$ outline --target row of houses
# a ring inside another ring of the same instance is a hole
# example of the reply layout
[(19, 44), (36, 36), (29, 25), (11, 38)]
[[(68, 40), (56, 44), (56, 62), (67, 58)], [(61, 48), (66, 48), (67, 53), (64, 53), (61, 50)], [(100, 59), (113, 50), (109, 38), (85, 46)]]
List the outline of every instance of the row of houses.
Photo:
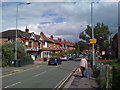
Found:
[[(42, 32), (41, 31), (40, 35), (35, 34), (34, 32), (30, 33), (28, 28), (26, 27), (25, 31), (19, 30), (17, 30), (17, 40), (23, 43), (25, 44), (23, 45), (25, 45), (27, 49), (26, 50), (27, 52), (32, 54), (34, 60), (42, 60), (44, 58), (49, 58), (50, 56), (49, 54), (52, 52), (58, 53), (64, 51), (75, 50), (75, 44), (71, 42), (64, 40), (62, 42), (61, 38), (56, 39), (58, 40), (54, 39), (53, 35), (49, 36), (51, 37), (46, 37), (44, 33)], [(15, 41), (16, 37), (16, 30), (8, 30), (1, 33), (2, 34), (0, 38), (3, 44), (6, 42)]]
[(111, 36), (110, 40), (109, 45), (106, 50), (107, 51), (115, 58), (120, 58), (120, 26), (119, 26), (118, 30), (118, 34), (117, 32), (114, 36)]

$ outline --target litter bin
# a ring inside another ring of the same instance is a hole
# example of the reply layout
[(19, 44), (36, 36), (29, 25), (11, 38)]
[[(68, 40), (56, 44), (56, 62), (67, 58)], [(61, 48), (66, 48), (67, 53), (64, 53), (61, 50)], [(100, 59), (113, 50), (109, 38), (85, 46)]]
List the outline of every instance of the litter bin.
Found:
[(11, 59), (9, 60), (9, 64), (12, 68), (15, 64), (15, 61)]
[(47, 61), (47, 58), (43, 58), (43, 61)]

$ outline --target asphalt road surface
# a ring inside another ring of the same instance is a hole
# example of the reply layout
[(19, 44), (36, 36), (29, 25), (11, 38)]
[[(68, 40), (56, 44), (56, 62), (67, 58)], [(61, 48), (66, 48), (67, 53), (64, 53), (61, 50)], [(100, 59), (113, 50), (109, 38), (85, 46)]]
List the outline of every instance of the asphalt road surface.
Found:
[(63, 61), (61, 65), (44, 65), (38, 68), (37, 68), (30, 70), (29, 70), (22, 72), (7, 76), (2, 78), (2, 88), (53, 88), (68, 74), (73, 71), (73, 69), (77, 67), (79, 63), (79, 61)]

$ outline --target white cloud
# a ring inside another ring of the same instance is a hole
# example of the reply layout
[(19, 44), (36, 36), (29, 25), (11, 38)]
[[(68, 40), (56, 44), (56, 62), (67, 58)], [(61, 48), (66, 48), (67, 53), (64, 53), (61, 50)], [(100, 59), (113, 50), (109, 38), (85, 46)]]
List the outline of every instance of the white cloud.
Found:
[[(50, 3), (37, 2), (33, 2), (29, 5), (26, 5), (22, 3), (23, 4), (19, 6), (19, 13), (18, 24), (18, 28), (24, 30), (26, 25), (26, 23), (32, 33), (33, 31), (37, 34), (40, 34), (40, 32), (44, 32), (47, 36), (53, 35), (56, 37), (60, 37), (67, 40), (78, 41), (79, 41), (79, 33), (83, 31), (87, 27), (80, 27), (81, 25), (85, 26), (83, 25), (89, 24), (90, 26), (91, 20), (91, 13), (90, 2), (84, 3), (85, 2), (79, 3), (81, 2), (73, 3), (65, 3), (61, 2), (57, 3), (58, 2)], [(98, 22), (103, 22), (106, 24), (104, 25), (109, 25), (110, 27), (115, 26), (115, 28), (111, 28), (115, 31), (117, 24), (117, 3), (95, 3), (94, 8), (94, 17), (95, 23)], [(14, 28), (16, 24), (16, 16), (15, 18), (16, 12), (16, 7), (17, 3), (3, 3), (3, 9), (2, 7), (3, 13), (3, 30), (5, 30), (9, 28)], [(64, 18), (63, 21), (57, 22), (53, 19), (61, 17)], [(40, 24), (44, 22), (50, 22), (46, 24)], [(45, 13), (45, 17), (44, 15)]]
[[(102, 2), (116, 2), (120, 1), (120, 0), (29, 0), (29, 2), (92, 2), (90, 1), (99, 2), (97, 1)], [(2, 2), (28, 2), (28, 0), (2, 0)]]

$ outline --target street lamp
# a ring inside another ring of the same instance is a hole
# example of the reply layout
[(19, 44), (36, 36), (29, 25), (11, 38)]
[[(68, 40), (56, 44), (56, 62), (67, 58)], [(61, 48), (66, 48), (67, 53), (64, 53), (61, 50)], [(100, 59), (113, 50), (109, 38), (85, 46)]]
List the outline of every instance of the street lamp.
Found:
[[(16, 9), (16, 39), (15, 52), (15, 60), (17, 60), (17, 32), (18, 34), (17, 30), (18, 20), (18, 8), (19, 4), (17, 4)], [(32, 4), (30, 2), (26, 2), (26, 4)]]
[[(91, 2), (91, 19), (92, 31), (92, 39), (94, 39), (94, 19), (93, 16), (94, 18), (93, 13), (93, 2)], [(93, 71), (95, 67), (95, 53), (94, 48), (94, 44), (92, 44), (92, 49), (93, 61)]]

